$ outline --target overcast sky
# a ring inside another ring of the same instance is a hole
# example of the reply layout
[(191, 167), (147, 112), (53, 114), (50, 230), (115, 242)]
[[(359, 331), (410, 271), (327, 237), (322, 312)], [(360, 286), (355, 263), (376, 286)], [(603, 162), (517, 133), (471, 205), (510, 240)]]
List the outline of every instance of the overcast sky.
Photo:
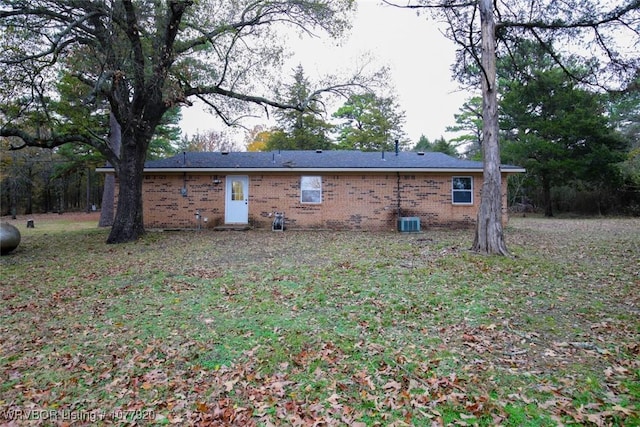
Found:
[[(454, 124), (454, 115), (470, 95), (459, 90), (458, 85), (452, 81), (450, 68), (454, 60), (455, 46), (441, 34), (435, 22), (425, 16), (417, 16), (414, 11), (384, 6), (377, 0), (358, 0), (358, 10), (353, 19), (353, 27), (349, 38), (339, 46), (332, 40), (291, 41), (295, 46), (296, 55), (291, 61), (291, 69), (300, 63), (309, 77), (330, 73), (334, 70), (346, 67), (366, 53), (372, 55), (379, 65), (389, 65), (391, 73), (391, 85), (395, 90), (401, 110), (405, 110), (406, 118), (404, 129), (411, 142), (415, 144), (422, 133), (431, 140), (446, 136), (445, 128)], [(196, 107), (183, 110), (182, 130), (188, 134), (201, 133), (215, 127), (213, 119)], [(218, 125), (217, 130), (224, 128)]]

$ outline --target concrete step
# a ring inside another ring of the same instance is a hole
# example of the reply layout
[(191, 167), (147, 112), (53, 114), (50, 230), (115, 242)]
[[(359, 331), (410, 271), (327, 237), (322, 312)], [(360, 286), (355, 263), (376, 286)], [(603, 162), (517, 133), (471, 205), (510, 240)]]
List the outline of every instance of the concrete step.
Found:
[(214, 231), (246, 231), (252, 229), (252, 227), (248, 224), (222, 224), (224, 225), (219, 225), (213, 228)]

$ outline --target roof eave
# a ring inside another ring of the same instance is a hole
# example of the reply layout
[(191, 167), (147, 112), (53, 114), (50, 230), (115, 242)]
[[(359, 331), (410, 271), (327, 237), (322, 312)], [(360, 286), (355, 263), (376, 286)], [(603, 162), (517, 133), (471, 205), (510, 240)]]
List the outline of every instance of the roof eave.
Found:
[[(263, 168), (245, 168), (241, 167), (233, 168), (187, 168), (180, 167), (176, 168), (145, 168), (144, 173), (214, 173), (227, 173), (274, 172), (302, 172), (306, 173), (347, 172), (365, 172), (388, 173), (394, 173), (398, 172), (407, 173), (427, 172), (432, 173), (483, 173), (483, 168), (381, 168), (377, 167), (367, 168), (297, 168), (283, 167)], [(523, 173), (527, 171), (523, 168), (514, 168), (504, 169), (500, 170), (505, 173)], [(95, 170), (99, 173), (112, 173), (115, 169), (103, 167)]]
[(145, 168), (144, 173), (230, 173), (235, 174), (239, 173), (274, 172), (321, 173), (356, 172), (360, 173), (364, 172), (391, 173), (402, 172), (406, 173), (410, 172), (414, 173), (419, 172), (482, 172), (482, 168), (372, 168), (297, 168), (293, 167), (253, 168), (245, 168), (240, 167), (236, 168)]

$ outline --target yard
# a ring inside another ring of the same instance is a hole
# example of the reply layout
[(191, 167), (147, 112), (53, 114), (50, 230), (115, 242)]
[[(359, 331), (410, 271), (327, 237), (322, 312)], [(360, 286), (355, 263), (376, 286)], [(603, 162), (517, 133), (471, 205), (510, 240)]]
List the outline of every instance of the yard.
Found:
[(512, 218), (505, 234), (514, 258), (484, 257), (470, 252), (473, 230), (429, 230), (415, 234), (343, 232), (214, 232), (210, 231), (150, 232), (136, 244), (104, 245), (108, 231), (96, 228), (97, 221), (66, 220), (65, 216), (37, 218), (34, 230), (21, 227), (22, 242), (16, 251), (0, 259), (0, 425), (60, 425), (123, 424), (126, 420), (142, 425), (418, 425), (463, 425), (552, 426), (561, 424), (640, 425), (640, 219), (572, 219)]

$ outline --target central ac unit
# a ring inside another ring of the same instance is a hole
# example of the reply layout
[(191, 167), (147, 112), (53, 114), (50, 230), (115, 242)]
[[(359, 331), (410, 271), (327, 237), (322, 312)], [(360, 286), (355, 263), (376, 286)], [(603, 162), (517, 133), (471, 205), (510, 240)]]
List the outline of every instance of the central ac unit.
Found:
[(417, 217), (399, 217), (398, 220), (398, 231), (403, 232), (420, 232), (420, 219)]

